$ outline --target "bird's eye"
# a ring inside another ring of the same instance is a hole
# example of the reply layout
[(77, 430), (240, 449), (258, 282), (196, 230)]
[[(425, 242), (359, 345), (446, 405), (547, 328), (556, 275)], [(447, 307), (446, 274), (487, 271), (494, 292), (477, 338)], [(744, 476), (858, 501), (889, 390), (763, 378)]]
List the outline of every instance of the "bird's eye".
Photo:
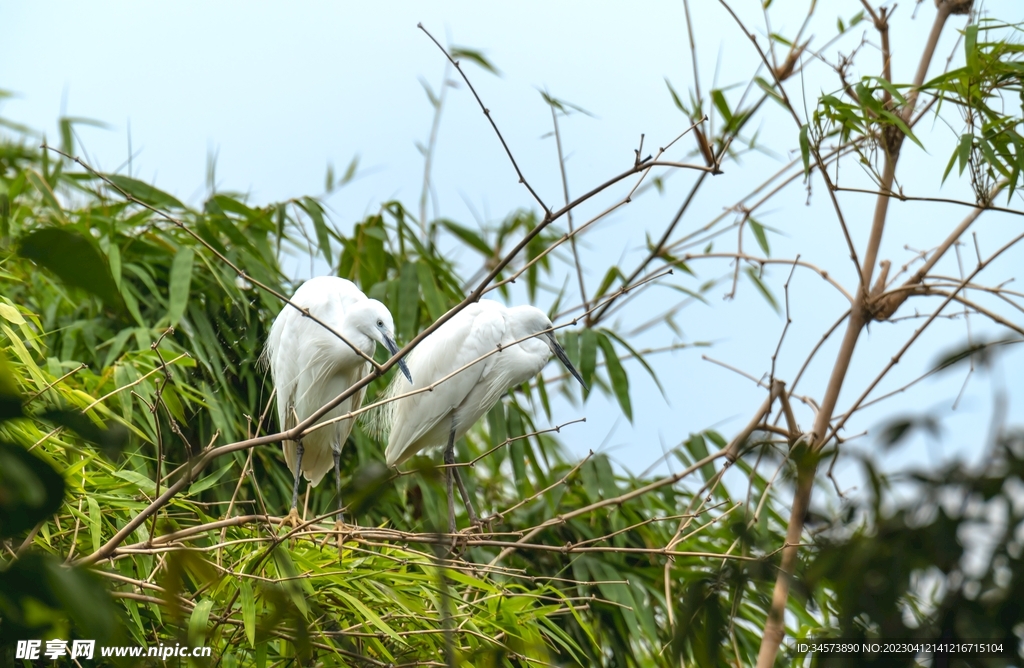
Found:
[(377, 322), (377, 326), (379, 327), (383, 327), (384, 324), (382, 320), (378, 320)]

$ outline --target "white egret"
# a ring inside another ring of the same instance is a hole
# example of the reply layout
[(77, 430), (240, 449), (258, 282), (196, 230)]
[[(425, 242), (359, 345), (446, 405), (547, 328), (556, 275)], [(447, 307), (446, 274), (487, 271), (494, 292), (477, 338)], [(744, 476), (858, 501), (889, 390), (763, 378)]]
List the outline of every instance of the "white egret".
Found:
[[(491, 300), (482, 300), (468, 306), (423, 340), (406, 358), (415, 383), (396, 376), (388, 393), (392, 396), (427, 387), (465, 366), (470, 365), (431, 390), (397, 400), (389, 404), (384, 420), (390, 427), (390, 435), (385, 454), (387, 465), (396, 466), (423, 449), (443, 446), (448, 500), (449, 531), (455, 533), (453, 481), (457, 483), (472, 524), (480, 523), (455, 463), (454, 444), (511, 388), (523, 383), (539, 373), (554, 353), (582, 385), (584, 381), (555, 339), (550, 320), (540, 309), (527, 305), (510, 308)], [(501, 351), (473, 364), (480, 357), (497, 349)]]
[[(276, 390), (280, 429), (290, 428), (302, 421), (353, 385), (370, 371), (370, 363), (352, 349), (353, 345), (368, 356), (372, 356), (379, 342), (393, 355), (399, 350), (394, 338), (393, 316), (381, 302), (367, 298), (351, 281), (331, 276), (320, 276), (304, 282), (292, 296), (291, 301), (331, 328), (332, 332), (297, 309), (287, 304), (278, 315), (271, 328), (264, 355)], [(297, 501), (300, 471), (312, 487), (316, 487), (333, 465), (338, 495), (339, 525), (341, 521), (340, 452), (353, 426), (352, 418), (312, 431), (297, 441), (282, 442), (286, 462), (294, 477), (290, 513), (284, 520), (294, 527), (298, 525)], [(322, 422), (360, 408), (365, 390), (361, 389), (321, 417)], [(412, 379), (403, 359), (398, 364), (405, 375)]]

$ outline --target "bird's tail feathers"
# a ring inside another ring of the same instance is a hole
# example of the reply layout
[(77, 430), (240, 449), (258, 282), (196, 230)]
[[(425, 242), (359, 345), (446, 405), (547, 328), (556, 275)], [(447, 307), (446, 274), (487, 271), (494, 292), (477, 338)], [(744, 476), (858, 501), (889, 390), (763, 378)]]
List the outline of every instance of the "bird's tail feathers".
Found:
[[(387, 440), (390, 435), (391, 427), (393, 423), (395, 410), (397, 402), (389, 401), (366, 413), (360, 418), (369, 434), (378, 440), (383, 442)], [(377, 397), (376, 401), (388, 400), (408, 390), (408, 383), (401, 374), (395, 374), (392, 380), (381, 394)]]
[(271, 369), (272, 345), (271, 341), (269, 339), (261, 351), (257, 361), (258, 368), (265, 373)]

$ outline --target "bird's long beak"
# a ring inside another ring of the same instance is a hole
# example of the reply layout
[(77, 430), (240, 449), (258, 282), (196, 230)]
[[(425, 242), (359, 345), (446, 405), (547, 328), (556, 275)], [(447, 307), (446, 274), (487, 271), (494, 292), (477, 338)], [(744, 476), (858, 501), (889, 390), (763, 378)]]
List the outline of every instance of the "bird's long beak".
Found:
[(551, 348), (557, 357), (572, 375), (585, 389), (590, 390), (582, 378), (580, 374), (572, 364), (563, 348), (558, 343), (553, 332), (549, 332), (548, 335)]
[[(399, 348), (393, 339), (385, 334), (384, 339), (385, 346), (392, 355), (398, 354)], [(410, 372), (404, 358), (398, 361), (398, 365), (400, 369), (411, 385), (413, 383)]]

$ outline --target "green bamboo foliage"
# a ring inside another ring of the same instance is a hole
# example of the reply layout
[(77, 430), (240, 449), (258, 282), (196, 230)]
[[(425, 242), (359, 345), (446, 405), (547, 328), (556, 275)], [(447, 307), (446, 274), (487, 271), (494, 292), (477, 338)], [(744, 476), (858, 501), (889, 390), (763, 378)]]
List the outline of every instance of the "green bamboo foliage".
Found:
[[(221, 665), (272, 666), (293, 661), (355, 666), (410, 665), (660, 665), (680, 656), (718, 658), (728, 645), (756, 654), (756, 621), (765, 614), (770, 584), (762, 546), (777, 543), (782, 520), (768, 504), (754, 522), (747, 504), (730, 498), (711, 464), (695, 485), (671, 484), (606, 505), (652, 482), (618, 474), (604, 454), (572, 462), (554, 432), (539, 429), (537, 415), (551, 416), (550, 393), (557, 389), (578, 402), (579, 396), (558, 378), (541, 378), (512, 392), (458, 446), (461, 461), (478, 460), (467, 483), (496, 517), (491, 529), (503, 540), (520, 538), (537, 526), (527, 545), (601, 547), (606, 552), (526, 548), (502, 555), (501, 545), (469, 539), (455, 561), (446, 561), (448, 546), (428, 539), (445, 521), (445, 500), (434, 460), (416, 458), (408, 475), (394, 476), (382, 466), (383, 445), (359, 422), (343, 455), (344, 498), (364, 533), (341, 549), (320, 525), (290, 538), (271, 521), (287, 507), (292, 481), (275, 444), (221, 455), (123, 541), (113, 559), (70, 570), (59, 567), (99, 550), (193, 465), (206, 448), (275, 432), (269, 382), (258, 360), (270, 323), (283, 304), (268, 289), (287, 295), (296, 287), (279, 269), (282, 256), (311, 253), (391, 307), (402, 344), (463, 299), (469, 279), (438, 250), (444, 244), (461, 244), (478, 254), (483, 272), (539, 223), (531, 212), (515, 212), (491, 230), (475, 230), (444, 219), (422, 227), (399, 202), (389, 202), (343, 234), (313, 197), (257, 207), (230, 193), (210, 193), (200, 209), (188, 206), (150, 184), (122, 175), (96, 175), (64, 157), (5, 138), (0, 143), (3, 245), (0, 261), (0, 348), (25, 416), (0, 422), (0, 440), (59, 471), (67, 489), (56, 513), (12, 533), (43, 565), (5, 554), (2, 569), (47, 568), (89, 578), (87, 591), (104, 591), (92, 627), (80, 615), (82, 602), (31, 592), (53, 610), (51, 621), (31, 631), (41, 636), (99, 637), (143, 644), (209, 644)], [(632, 418), (627, 357), (652, 370), (622, 334), (611, 329), (578, 327), (558, 334), (590, 386), (615, 398), (627, 418)], [(542, 253), (560, 234), (545, 230), (497, 280), (522, 272), (528, 295), (536, 296), (555, 259)], [(709, 431), (676, 455), (686, 467), (725, 442)], [(308, 517), (334, 509), (333, 492), (324, 484), (308, 496)], [(12, 608), (0, 604), (0, 639), (11, 640)], [(550, 525), (546, 521), (597, 504), (599, 508)], [(767, 483), (741, 460), (755, 487), (764, 493)], [(387, 377), (371, 384), (366, 402), (380, 395)], [(670, 543), (676, 557), (655, 553)]]

